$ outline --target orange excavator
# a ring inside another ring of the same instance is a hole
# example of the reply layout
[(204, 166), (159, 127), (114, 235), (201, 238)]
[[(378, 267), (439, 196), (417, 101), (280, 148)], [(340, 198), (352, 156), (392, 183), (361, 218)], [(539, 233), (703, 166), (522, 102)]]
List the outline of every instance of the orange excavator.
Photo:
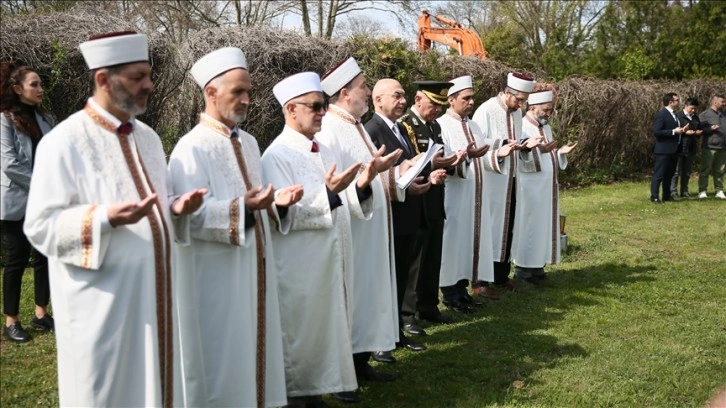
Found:
[[(422, 51), (430, 50), (432, 42), (440, 43), (456, 49), (461, 56), (475, 56), (482, 60), (486, 58), (488, 53), (484, 48), (480, 37), (475, 31), (464, 27), (457, 22), (440, 16), (431, 16), (428, 11), (423, 11), (418, 21), (418, 49)], [(432, 17), (442, 25), (441, 27), (436, 26), (432, 27), (431, 22)]]

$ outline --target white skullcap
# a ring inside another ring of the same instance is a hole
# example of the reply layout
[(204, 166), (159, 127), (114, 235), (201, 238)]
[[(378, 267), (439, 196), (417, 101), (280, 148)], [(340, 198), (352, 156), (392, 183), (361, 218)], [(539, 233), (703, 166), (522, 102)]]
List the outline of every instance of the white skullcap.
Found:
[(465, 89), (473, 89), (472, 77), (468, 75), (464, 76), (461, 76), (450, 81), (453, 85), (449, 88), (447, 96), (450, 96), (455, 93)]
[(287, 102), (296, 97), (311, 92), (324, 92), (320, 82), (320, 78), (318, 74), (314, 72), (303, 72), (288, 77), (277, 83), (273, 88), (273, 93), (280, 104), (280, 105), (284, 106)]
[(146, 35), (129, 32), (128, 34), (124, 34), (89, 40), (80, 44), (79, 48), (88, 67), (91, 70), (123, 64), (145, 61), (149, 61), (148, 50), (148, 41)]
[(358, 75), (362, 72), (354, 58), (352, 56), (326, 73), (323, 78), (321, 83), (324, 91), (327, 95), (332, 96), (336, 94), (341, 89)]
[(553, 92), (548, 90), (544, 90), (546, 91), (541, 91), (530, 93), (528, 100), (528, 105), (535, 105), (548, 103), (552, 102), (553, 98)]
[(532, 92), (536, 83), (534, 80), (522, 74), (514, 73), (509, 73), (507, 79), (507, 86), (512, 89), (519, 92), (528, 93)]
[(238, 68), (247, 69), (246, 59), (244, 53), (239, 48), (233, 47), (228, 47), (219, 49), (207, 54), (198, 60), (191, 68), (191, 75), (199, 86), (203, 88), (213, 79), (222, 74), (233, 69)]

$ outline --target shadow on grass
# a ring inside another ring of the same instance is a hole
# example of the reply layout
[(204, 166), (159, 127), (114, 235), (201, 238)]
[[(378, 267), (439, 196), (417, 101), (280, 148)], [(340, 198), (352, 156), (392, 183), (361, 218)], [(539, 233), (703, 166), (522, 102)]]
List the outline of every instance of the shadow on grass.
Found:
[[(501, 293), (501, 300), (487, 302), (472, 315), (455, 315), (458, 323), (442, 326), (427, 326), (429, 336), (414, 339), (426, 344), (430, 350), (418, 353), (397, 350), (398, 363), (392, 366), (375, 366), (380, 370), (397, 375), (398, 380), (388, 384), (362, 383), (360, 394), (363, 401), (358, 407), (479, 407), (490, 405), (536, 404), (536, 399), (526, 390), (537, 382), (531, 375), (539, 370), (555, 366), (566, 360), (588, 358), (588, 351), (580, 344), (564, 341), (546, 333), (549, 326), (565, 318), (570, 311), (600, 305), (602, 298), (610, 296), (606, 289), (655, 279), (650, 274), (656, 268), (648, 265), (633, 266), (610, 263), (580, 269), (552, 273), (546, 287), (526, 287), (519, 293)], [(332, 406), (343, 406), (332, 400)]]

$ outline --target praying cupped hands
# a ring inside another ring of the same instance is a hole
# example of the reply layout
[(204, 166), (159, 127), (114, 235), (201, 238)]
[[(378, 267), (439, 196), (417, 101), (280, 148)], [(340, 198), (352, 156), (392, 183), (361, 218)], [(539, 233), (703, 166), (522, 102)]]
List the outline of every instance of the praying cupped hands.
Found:
[(477, 148), (475, 142), (471, 142), (471, 143), (467, 145), (466, 152), (467, 156), (470, 158), (476, 158), (484, 156), (488, 151), (490, 146), (486, 144), (482, 146)]
[[(326, 187), (335, 194), (337, 194), (347, 188), (357, 175), (361, 165), (361, 163), (355, 163), (341, 173), (335, 174), (336, 165), (334, 162), (330, 167), (325, 176)], [(371, 166), (370, 165), (365, 167), (367, 168)]]
[(298, 185), (287, 186), (282, 188), (275, 191), (274, 196), (274, 202), (276, 206), (281, 207), (288, 207), (295, 204), (301, 200), (304, 194), (304, 190), (302, 185), (296, 184)]
[(129, 202), (108, 206), (107, 213), (108, 221), (112, 227), (116, 227), (122, 225), (134, 224), (144, 217), (148, 215), (157, 198), (157, 194), (155, 193), (148, 196), (144, 199), (138, 202)]
[(246, 192), (244, 198), (245, 207), (251, 211), (259, 210), (268, 208), (274, 200), (274, 190), (270, 184), (263, 190), (263, 186), (259, 186), (253, 189)]
[(203, 188), (204, 189), (198, 189), (187, 192), (176, 199), (171, 205), (171, 212), (175, 215), (188, 215), (200, 208), (204, 201), (204, 196), (207, 194), (208, 190)]

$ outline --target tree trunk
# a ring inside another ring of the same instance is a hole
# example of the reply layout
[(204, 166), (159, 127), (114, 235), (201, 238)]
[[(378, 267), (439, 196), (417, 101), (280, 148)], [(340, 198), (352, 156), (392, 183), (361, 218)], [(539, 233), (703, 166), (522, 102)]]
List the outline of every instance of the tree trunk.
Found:
[(330, 6), (327, 18), (327, 26), (325, 36), (326, 39), (331, 39), (335, 24), (337, 15), (339, 10), (339, 0), (332, 0)]
[(312, 36), (311, 29), (309, 11), (308, 13), (307, 1), (305, 0), (300, 0), (301, 12), (301, 16), (302, 18), (304, 31), (306, 36)]

